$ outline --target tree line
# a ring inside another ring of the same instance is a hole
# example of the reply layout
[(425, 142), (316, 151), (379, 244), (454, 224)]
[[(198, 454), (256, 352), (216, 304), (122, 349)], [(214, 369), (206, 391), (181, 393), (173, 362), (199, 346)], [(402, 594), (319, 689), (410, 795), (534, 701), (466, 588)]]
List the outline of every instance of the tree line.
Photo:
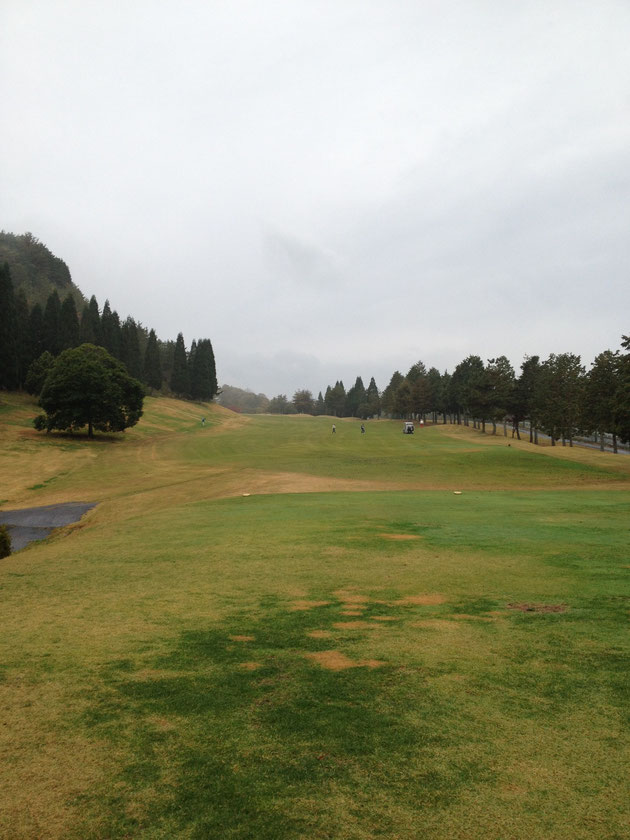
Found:
[(217, 392), (216, 365), (211, 341), (207, 338), (195, 339), (187, 351), (182, 333), (178, 334), (176, 341), (160, 341), (153, 329), (148, 329), (130, 317), (122, 321), (107, 299), (101, 311), (94, 295), (78, 313), (74, 295), (70, 292), (61, 300), (56, 288), (51, 291), (44, 306), (37, 302), (30, 307), (23, 289), (14, 290), (9, 264), (0, 265), (0, 389), (24, 389), (33, 394), (39, 394), (47, 373), (56, 357), (65, 350), (87, 344), (103, 347), (116, 359), (124, 364), (129, 374), (150, 389), (193, 400), (211, 400)]
[(270, 399), (268, 409), (272, 413), (301, 413), (363, 418), (387, 416), (393, 418), (472, 425), (485, 433), (488, 423), (496, 435), (498, 424), (502, 424), (504, 436), (510, 426), (512, 435), (520, 439), (521, 429), (528, 428), (530, 442), (537, 443), (539, 433), (547, 435), (553, 444), (572, 445), (575, 437), (582, 434), (597, 436), (602, 450), (609, 435), (613, 449), (617, 453), (618, 442), (630, 443), (630, 337), (622, 336), (621, 349), (604, 351), (598, 355), (587, 371), (579, 356), (570, 353), (554, 354), (543, 360), (538, 356), (526, 356), (517, 375), (506, 355), (484, 361), (478, 355), (470, 355), (458, 364), (452, 372), (441, 373), (434, 367), (427, 369), (422, 361), (416, 362), (405, 375), (396, 370), (385, 389), (380, 393), (373, 378), (366, 390), (360, 376), (347, 393), (341, 380), (314, 399), (310, 390), (297, 390), (290, 401), (282, 394)]

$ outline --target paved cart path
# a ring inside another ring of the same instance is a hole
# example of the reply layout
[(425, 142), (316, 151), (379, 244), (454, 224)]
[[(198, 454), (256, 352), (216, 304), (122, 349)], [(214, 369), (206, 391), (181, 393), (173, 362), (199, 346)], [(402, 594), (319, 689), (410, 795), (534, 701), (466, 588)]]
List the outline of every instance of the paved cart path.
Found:
[(62, 527), (73, 523), (81, 519), (84, 514), (96, 505), (95, 503), (70, 502), (59, 504), (12, 510), (0, 510), (0, 524), (7, 525), (11, 537), (12, 551), (20, 550), (33, 541), (44, 539), (56, 528)]

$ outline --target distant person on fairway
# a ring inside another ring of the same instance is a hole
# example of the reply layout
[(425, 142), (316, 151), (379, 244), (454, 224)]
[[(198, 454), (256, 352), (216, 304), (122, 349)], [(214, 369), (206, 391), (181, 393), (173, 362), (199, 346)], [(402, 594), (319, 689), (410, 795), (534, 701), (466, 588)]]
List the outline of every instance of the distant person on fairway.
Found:
[(204, 425), (205, 427), (205, 417), (203, 417), (201, 421), (202, 428)]
[(335, 434), (336, 432), (336, 427), (334, 423), (332, 426), (332, 434)]
[(362, 422), (360, 429), (361, 427), (361, 434), (365, 434), (365, 427), (363, 423)]

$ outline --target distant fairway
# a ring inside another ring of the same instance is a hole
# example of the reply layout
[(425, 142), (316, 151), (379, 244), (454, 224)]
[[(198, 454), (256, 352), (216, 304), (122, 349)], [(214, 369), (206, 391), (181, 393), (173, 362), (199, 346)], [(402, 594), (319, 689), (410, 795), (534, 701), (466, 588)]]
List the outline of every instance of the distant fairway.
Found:
[(7, 509), (72, 501), (100, 502), (81, 522), (0, 562), (2, 633), (0, 637), (0, 839), (5, 840), (166, 840), (336, 838), (359, 840), (624, 838), (630, 835), (629, 775), (630, 458), (586, 450), (540, 447), (459, 427), (430, 427), (404, 437), (399, 421), (369, 421), (362, 436), (357, 421), (339, 420), (333, 437), (330, 418), (239, 416), (216, 407), (150, 398), (142, 423), (119, 438), (88, 441), (35, 434), (28, 424), (36, 410), (27, 399), (4, 394), (0, 403), (0, 498)]

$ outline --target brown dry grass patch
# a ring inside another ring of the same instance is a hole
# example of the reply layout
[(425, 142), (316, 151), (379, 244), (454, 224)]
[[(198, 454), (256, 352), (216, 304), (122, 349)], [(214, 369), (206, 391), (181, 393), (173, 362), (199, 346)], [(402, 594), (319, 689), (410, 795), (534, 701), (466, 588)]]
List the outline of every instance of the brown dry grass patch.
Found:
[(255, 640), (255, 636), (243, 635), (230, 635), (229, 637), (231, 641), (240, 642), (249, 642)]
[(421, 539), (419, 535), (403, 534), (392, 534), (382, 533), (378, 535), (378, 536), (384, 539), (396, 541), (408, 541)]
[(330, 630), (319, 629), (308, 631), (307, 635), (311, 638), (320, 639), (325, 638), (329, 638), (333, 635)]
[(447, 600), (446, 596), (438, 593), (427, 593), (417, 595), (407, 596), (394, 602), (397, 605), (407, 605), (430, 606), (439, 605), (445, 603)]
[(360, 605), (369, 602), (370, 598), (364, 595), (346, 590), (337, 590), (332, 594), (342, 602), (344, 606), (351, 605)]
[(352, 660), (344, 654), (336, 650), (319, 652), (306, 654), (307, 658), (311, 659), (324, 668), (335, 671), (339, 671), (357, 667), (364, 667), (375, 668), (384, 665), (385, 662), (377, 660), (369, 659), (357, 661)]
[(257, 662), (251, 661), (239, 663), (239, 668), (250, 671), (256, 670), (262, 667), (262, 664)]

